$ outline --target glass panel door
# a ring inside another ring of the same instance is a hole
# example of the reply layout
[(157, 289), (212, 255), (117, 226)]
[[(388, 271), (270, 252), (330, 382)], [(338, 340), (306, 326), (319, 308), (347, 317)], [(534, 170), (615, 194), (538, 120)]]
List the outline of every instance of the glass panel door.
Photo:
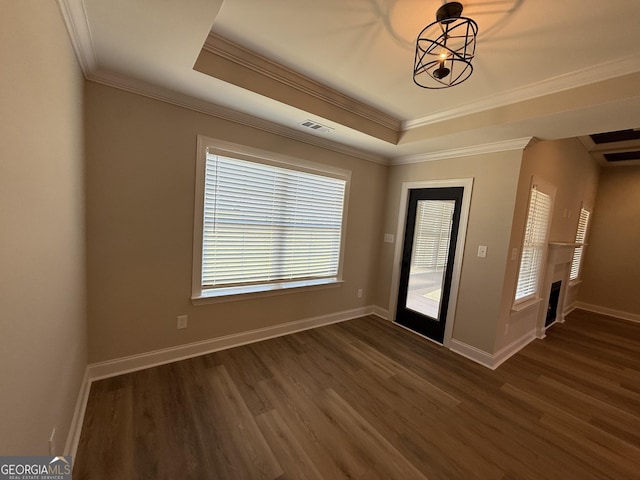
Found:
[(448, 187), (446, 188), (430, 188), (410, 190), (405, 230), (398, 302), (396, 314), (396, 322), (430, 338), (439, 342), (443, 340), (453, 272), (453, 267), (464, 187)]
[(455, 204), (455, 200), (419, 200), (417, 204), (412, 253), (410, 266), (406, 307), (412, 310), (430, 317), (438, 321), (445, 279)]

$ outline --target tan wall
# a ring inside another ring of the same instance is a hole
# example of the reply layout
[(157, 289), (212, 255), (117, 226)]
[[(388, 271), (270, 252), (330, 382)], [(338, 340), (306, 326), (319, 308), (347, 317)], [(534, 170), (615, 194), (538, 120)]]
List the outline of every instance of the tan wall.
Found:
[(588, 153), (580, 141), (575, 138), (555, 141), (541, 141), (526, 150), (523, 160), (522, 177), (525, 182), (532, 175), (538, 175), (556, 186), (557, 190), (550, 233), (550, 241), (559, 242), (574, 242), (576, 233), (580, 209), (583, 202), (589, 208), (593, 208), (596, 196), (600, 167)]
[(48, 439), (52, 429), (56, 428), (56, 454), (62, 453), (86, 363), (83, 160), (82, 105), (83, 81), (60, 14), (54, 0), (1, 0), (0, 5), (0, 58), (2, 62), (0, 78), (0, 261), (0, 454), (5, 455), (48, 455)]
[[(524, 152), (518, 187), (518, 191), (513, 221), (510, 250), (514, 248), (520, 250), (522, 246), (531, 179), (534, 175), (555, 186), (557, 190), (555, 200), (549, 240), (557, 242), (574, 242), (581, 205), (593, 206), (596, 194), (599, 171), (599, 166), (588, 154), (578, 139), (567, 139), (554, 141), (541, 141), (531, 145)], [(538, 305), (517, 314), (512, 314), (511, 309), (514, 299), (519, 265), (517, 260), (509, 260), (505, 274), (495, 348), (497, 351), (515, 341), (535, 328), (540, 308), (547, 307)], [(570, 289), (567, 293), (570, 297), (576, 294)]]
[[(487, 352), (492, 352), (500, 297), (503, 281), (521, 156), (519, 152), (505, 152), (391, 167), (389, 176), (384, 229), (386, 233), (396, 233), (401, 193), (402, 182), (462, 178), (474, 178), (473, 189), (459, 291), (456, 315), (454, 322), (453, 338)], [(381, 252), (377, 304), (388, 309), (391, 291), (391, 275), (393, 264), (394, 245), (384, 243)], [(487, 258), (477, 258), (478, 245), (488, 245)]]
[(598, 189), (598, 197), (595, 205), (592, 224), (588, 235), (582, 283), (578, 295), (578, 301), (634, 315), (640, 315), (640, 297), (638, 293), (638, 273), (640, 269), (640, 217), (639, 213), (640, 199), (640, 166), (603, 168)]
[[(382, 210), (387, 167), (322, 149), (140, 96), (87, 82), (87, 217), (90, 361), (95, 362), (361, 307), (371, 304), (380, 239)], [(200, 306), (191, 305), (192, 251), (196, 140), (198, 134), (352, 170), (343, 283), (342, 287)], [(176, 315), (189, 315), (189, 327), (184, 330), (176, 330)], [(356, 298), (357, 288), (364, 288), (364, 298)]]

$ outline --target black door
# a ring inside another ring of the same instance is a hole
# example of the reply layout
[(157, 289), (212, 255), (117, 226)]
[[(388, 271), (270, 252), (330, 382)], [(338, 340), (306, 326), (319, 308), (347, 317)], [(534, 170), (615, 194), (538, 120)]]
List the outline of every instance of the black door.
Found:
[(396, 314), (396, 322), (438, 342), (443, 342), (450, 292), (463, 193), (464, 187), (449, 187), (445, 188), (410, 189), (404, 240), (398, 302)]

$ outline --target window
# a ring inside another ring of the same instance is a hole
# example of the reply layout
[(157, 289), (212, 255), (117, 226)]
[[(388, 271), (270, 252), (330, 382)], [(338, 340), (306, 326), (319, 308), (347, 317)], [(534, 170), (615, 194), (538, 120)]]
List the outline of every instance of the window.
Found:
[(545, 252), (551, 213), (552, 196), (541, 191), (537, 185), (533, 185), (531, 190), (523, 246), (515, 298), (516, 304), (536, 297), (538, 289), (542, 267), (542, 263)]
[[(585, 244), (587, 232), (590, 219), (590, 212), (584, 208), (581, 208), (580, 213), (576, 235), (575, 243)], [(584, 249), (584, 245), (579, 245), (574, 250), (571, 266), (570, 275), (570, 281), (575, 281), (579, 279), (581, 269)]]
[(322, 285), (339, 282), (341, 274), (345, 203), (348, 190), (348, 171), (320, 169), (306, 162), (287, 159), (210, 139), (199, 137), (199, 153), (194, 244), (194, 299), (279, 290), (295, 287)]

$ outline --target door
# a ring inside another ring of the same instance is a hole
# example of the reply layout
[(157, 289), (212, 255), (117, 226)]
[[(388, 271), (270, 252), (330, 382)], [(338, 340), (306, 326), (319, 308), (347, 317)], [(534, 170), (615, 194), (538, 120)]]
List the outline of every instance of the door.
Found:
[(396, 316), (396, 322), (440, 343), (443, 341), (449, 301), (464, 187), (447, 187), (445, 188), (425, 188), (409, 190), (409, 194)]

